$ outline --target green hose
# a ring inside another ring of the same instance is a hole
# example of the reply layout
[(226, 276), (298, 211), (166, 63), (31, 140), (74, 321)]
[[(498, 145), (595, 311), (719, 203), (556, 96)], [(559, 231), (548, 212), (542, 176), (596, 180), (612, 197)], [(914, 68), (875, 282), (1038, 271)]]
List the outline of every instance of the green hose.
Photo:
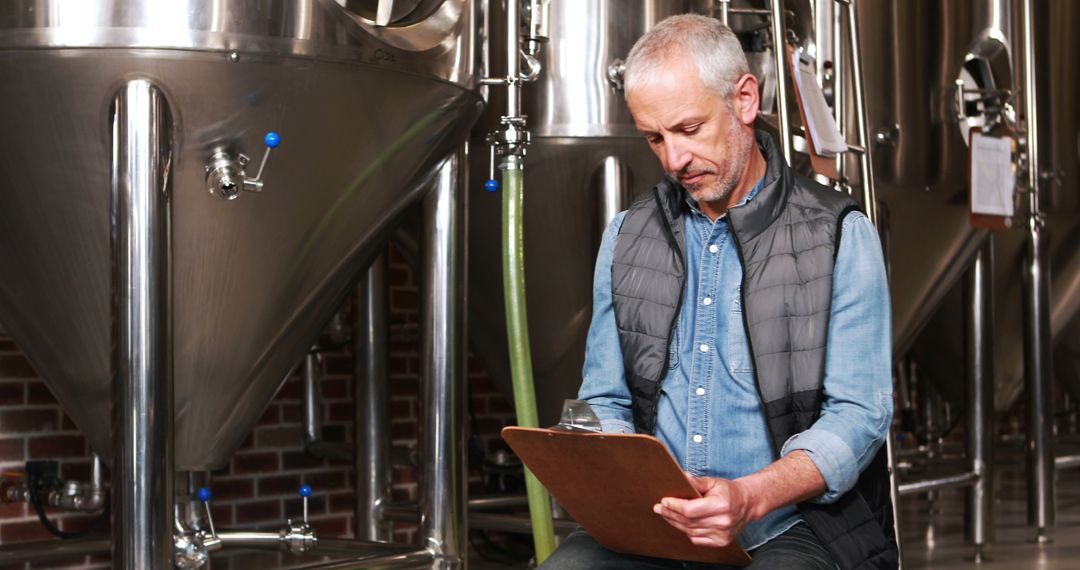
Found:
[[(539, 427), (526, 316), (523, 252), (523, 176), (520, 157), (512, 155), (506, 157), (502, 170), (503, 201), (502, 242), (504, 295), (509, 350), (515, 406), (518, 425), (524, 427)], [(554, 533), (550, 499), (548, 493), (532, 473), (525, 468), (526, 485), (537, 563), (542, 563), (555, 549)]]

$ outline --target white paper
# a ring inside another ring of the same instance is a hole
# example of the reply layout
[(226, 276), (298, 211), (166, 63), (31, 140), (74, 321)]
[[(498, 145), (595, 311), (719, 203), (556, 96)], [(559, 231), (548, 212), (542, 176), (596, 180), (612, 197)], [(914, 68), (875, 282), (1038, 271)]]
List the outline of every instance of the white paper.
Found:
[(847, 151), (848, 146), (836, 123), (831, 110), (826, 102), (821, 88), (817, 82), (813, 58), (797, 51), (792, 55), (795, 72), (794, 76), (804, 108), (806, 123), (806, 129), (810, 136), (816, 150), (821, 156), (832, 157)]
[(1012, 160), (1012, 146), (1011, 139), (984, 135), (980, 133), (971, 133), (971, 157), (970, 172), (972, 203), (972, 213), (979, 214), (1012, 217), (1014, 213), (1014, 195), (1015, 177)]

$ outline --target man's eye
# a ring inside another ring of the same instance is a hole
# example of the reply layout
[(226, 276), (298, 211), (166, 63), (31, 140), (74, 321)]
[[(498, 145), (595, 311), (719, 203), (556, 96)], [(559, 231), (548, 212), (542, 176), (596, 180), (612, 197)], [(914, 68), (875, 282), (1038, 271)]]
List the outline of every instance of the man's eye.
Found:
[(692, 125), (685, 128), (683, 130), (684, 133), (690, 135), (696, 134), (700, 128), (700, 124), (696, 125)]
[(662, 137), (656, 136), (647, 136), (646, 138), (649, 143), (652, 144), (660, 144), (662, 141)]

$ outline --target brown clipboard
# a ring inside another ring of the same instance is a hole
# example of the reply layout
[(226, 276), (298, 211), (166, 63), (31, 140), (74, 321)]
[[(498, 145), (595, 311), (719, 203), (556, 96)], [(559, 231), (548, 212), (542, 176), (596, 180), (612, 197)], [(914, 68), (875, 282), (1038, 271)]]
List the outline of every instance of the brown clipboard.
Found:
[(967, 188), (969, 221), (972, 227), (1001, 231), (1007, 230), (1013, 226), (1013, 218), (1009, 217), (975, 213), (973, 205), (974, 198), (972, 190), (972, 169), (973, 151), (971, 147), (971, 139), (975, 133), (984, 133), (989, 136), (1011, 139), (1014, 164), (1017, 156), (1017, 147), (1015, 133), (1013, 129), (1004, 124), (999, 124), (986, 131), (979, 127), (972, 127), (968, 133), (969, 140), (966, 170), (966, 184)]
[(563, 507), (600, 544), (615, 552), (688, 561), (746, 566), (752, 559), (737, 543), (721, 548), (694, 545), (685, 534), (671, 526), (651, 509), (664, 497), (691, 498), (700, 497), (666, 447), (655, 437), (645, 435), (558, 431), (533, 428), (507, 427), (502, 430), (502, 436), (516, 454)]

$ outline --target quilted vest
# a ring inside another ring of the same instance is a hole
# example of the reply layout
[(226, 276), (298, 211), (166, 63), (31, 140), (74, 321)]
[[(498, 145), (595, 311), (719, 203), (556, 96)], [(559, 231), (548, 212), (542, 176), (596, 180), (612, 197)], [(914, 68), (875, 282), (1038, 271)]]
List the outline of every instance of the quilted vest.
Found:
[[(755, 377), (775, 454), (792, 435), (810, 428), (820, 412), (832, 290), (832, 275), (844, 217), (859, 206), (849, 197), (792, 173), (769, 136), (759, 132), (756, 139), (767, 162), (764, 186), (752, 200), (727, 212), (743, 269), (742, 294), (743, 317), (754, 365)], [(685, 282), (684, 190), (667, 176), (652, 190), (636, 200), (625, 216), (615, 248), (612, 266), (612, 298), (636, 430), (640, 433), (654, 433), (660, 386), (668, 367), (668, 350), (679, 314)], [(898, 558), (894, 532), (884, 447), (861, 476), (855, 488), (830, 505), (805, 503), (798, 505), (801, 514), (842, 569), (896, 568)]]

